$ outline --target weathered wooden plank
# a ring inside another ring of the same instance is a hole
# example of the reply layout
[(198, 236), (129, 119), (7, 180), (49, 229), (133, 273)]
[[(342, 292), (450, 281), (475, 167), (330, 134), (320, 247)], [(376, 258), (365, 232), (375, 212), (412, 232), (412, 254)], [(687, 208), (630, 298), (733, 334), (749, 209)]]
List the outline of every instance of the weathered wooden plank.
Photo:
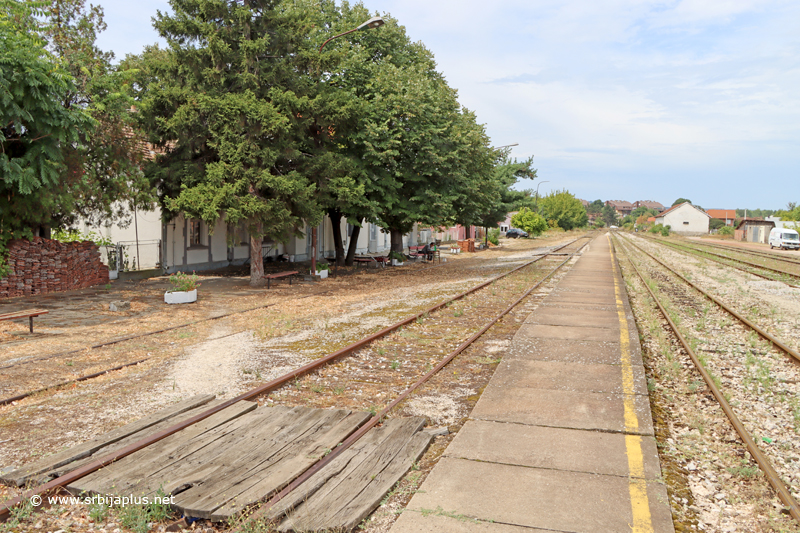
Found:
[(152, 426), (207, 403), (214, 399), (214, 395), (198, 395), (168, 407), (148, 416), (99, 436), (82, 444), (43, 458), (4, 475), (0, 478), (0, 482), (21, 486), (33, 479), (37, 479), (46, 473), (57, 469), (68, 470), (70, 463), (89, 457), (99, 451), (107, 452), (120, 447), (112, 446), (129, 436), (135, 435), (140, 438), (153, 433)]
[[(148, 469), (137, 478), (133, 476), (123, 481), (134, 494), (153, 492), (163, 485), (165, 491), (177, 494), (205, 483), (221, 467), (214, 460), (221, 455), (240, 452), (241, 442), (248, 433), (270, 435), (280, 433), (285, 427), (294, 425), (299, 415), (308, 408), (298, 407), (293, 408), (275, 407), (273, 408), (261, 408), (234, 423), (224, 425), (212, 431), (193, 437), (180, 445), (176, 450), (153, 459)], [(227, 476), (223, 462), (223, 469), (217, 475)]]
[[(180, 459), (186, 454), (214, 439), (210, 436), (216, 435), (226, 427), (249, 424), (244, 419), (256, 409), (257, 403), (241, 401), (183, 430), (132, 454), (110, 465), (84, 477), (69, 485), (68, 489), (74, 493), (84, 492), (102, 494), (124, 494), (147, 495), (161, 487), (158, 483), (151, 491), (144, 488), (136, 493), (131, 491), (141, 480)], [(180, 486), (171, 487), (164, 483), (164, 489), (168, 494)], [(209, 439), (197, 439), (201, 436), (209, 436)]]
[(288, 502), (279, 502), (280, 507), (270, 511), (273, 517), (288, 514), (279, 527), (279, 531), (319, 531), (324, 530), (351, 531), (373, 510), (377, 507), (381, 500), (421, 456), (433, 438), (428, 434), (418, 431), (424, 426), (424, 419), (392, 419), (382, 427), (371, 430), (377, 435), (351, 448), (297, 489), (298, 493)]
[(316, 410), (319, 416), (312, 426), (305, 424), (301, 432), (289, 427), (283, 434), (276, 435), (262, 446), (252, 447), (250, 452), (241, 456), (231, 463), (224, 476), (216, 476), (206, 484), (194, 487), (176, 498), (176, 506), (182, 509), (187, 516), (209, 518), (213, 520), (224, 520), (248, 505), (262, 499), (286, 485), (321, 458), (369, 419), (370, 414), (365, 412), (354, 413), (338, 410)]

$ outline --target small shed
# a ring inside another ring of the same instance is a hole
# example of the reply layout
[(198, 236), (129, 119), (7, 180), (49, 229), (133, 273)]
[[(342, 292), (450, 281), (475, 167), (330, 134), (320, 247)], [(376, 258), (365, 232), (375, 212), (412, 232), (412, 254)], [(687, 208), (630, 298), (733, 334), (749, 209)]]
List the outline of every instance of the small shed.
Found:
[(656, 224), (669, 225), (672, 232), (682, 235), (691, 236), (709, 234), (709, 222), (711, 217), (705, 212), (688, 202), (685, 202), (672, 207), (658, 215), (655, 219)]
[(768, 244), (770, 230), (775, 227), (775, 222), (769, 220), (765, 220), (761, 218), (746, 218), (741, 220), (736, 229), (734, 236), (735, 240)]

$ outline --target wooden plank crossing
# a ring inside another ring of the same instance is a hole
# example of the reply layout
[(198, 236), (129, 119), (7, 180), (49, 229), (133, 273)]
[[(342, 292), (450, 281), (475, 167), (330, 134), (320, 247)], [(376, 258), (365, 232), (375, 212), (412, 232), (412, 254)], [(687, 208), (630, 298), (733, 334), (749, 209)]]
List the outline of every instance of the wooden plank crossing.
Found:
[(174, 496), (175, 506), (188, 517), (224, 520), (248, 505), (259, 501), (287, 484), (317, 461), (369, 419), (370, 413), (354, 413), (350, 411), (277, 406), (259, 408), (235, 419), (212, 428), (204, 427), (202, 422), (154, 444), (73, 483), (67, 488), (74, 493), (149, 495), (160, 489)]
[(10, 485), (22, 486), (30, 482), (43, 482), (72, 470), (100, 455), (112, 452), (132, 442), (188, 417), (187, 413), (196, 414), (195, 410), (204, 406), (214, 399), (215, 395), (198, 395), (170, 406), (144, 418), (111, 431), (79, 445), (48, 456), (10, 472), (0, 477), (0, 482)]
[(282, 520), (278, 527), (278, 531), (351, 531), (378, 506), (382, 499), (422, 455), (432, 439), (431, 434), (420, 431), (426, 421), (422, 418), (389, 419), (381, 427), (372, 429), (360, 440), (270, 509), (268, 516), (273, 521)]

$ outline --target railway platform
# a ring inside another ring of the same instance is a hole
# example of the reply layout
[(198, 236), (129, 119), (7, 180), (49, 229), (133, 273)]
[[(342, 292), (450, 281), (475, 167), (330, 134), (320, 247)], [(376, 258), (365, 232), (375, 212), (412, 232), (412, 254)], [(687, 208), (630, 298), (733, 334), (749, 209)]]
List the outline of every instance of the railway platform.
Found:
[(596, 238), (540, 306), (527, 318), (469, 418), (393, 527), (392, 533), (569, 531), (573, 532), (674, 532), (666, 487), (661, 478), (638, 336), (619, 270), (614, 261), (607, 235)]

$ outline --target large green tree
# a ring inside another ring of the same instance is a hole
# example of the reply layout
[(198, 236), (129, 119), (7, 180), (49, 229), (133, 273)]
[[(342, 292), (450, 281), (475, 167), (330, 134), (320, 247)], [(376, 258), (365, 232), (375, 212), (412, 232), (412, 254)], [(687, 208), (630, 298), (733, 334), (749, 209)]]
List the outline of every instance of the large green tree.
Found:
[(485, 204), (485, 210), (478, 224), (485, 227), (496, 227), (499, 222), (503, 221), (509, 212), (520, 209), (524, 206), (533, 208), (532, 190), (519, 191), (512, 188), (519, 179), (537, 179), (537, 170), (532, 167), (533, 157), (520, 161), (510, 158), (507, 151), (500, 153), (493, 172), (493, 180), (487, 180), (487, 185), (497, 187), (499, 193), (498, 201), (493, 204)]
[(150, 48), (137, 61), (143, 85), (140, 116), (152, 142), (162, 151), (145, 171), (158, 187), (166, 217), (173, 217), (180, 212), (203, 220), (211, 227), (224, 215), (230, 224), (246, 223), (250, 234), (251, 285), (263, 284), (263, 265), (260, 259), (263, 236), (282, 241), (299, 234), (304, 221), (314, 226), (322, 216), (315, 185), (304, 166), (304, 158), (317, 154), (304, 154), (297, 142), (298, 133), (314, 127), (313, 118), (295, 108), (303, 96), (303, 78), (297, 75), (292, 55), (304, 46), (305, 33), (294, 13), (280, 10), (278, 0), (245, 0), (241, 3), (227, 0), (171, 0), (173, 15), (158, 13), (153, 24), (168, 44), (168, 49)]
[(0, 275), (5, 242), (12, 238), (31, 235), (32, 230), (46, 230), (61, 213), (68, 213), (74, 202), (67, 182), (63, 179), (66, 167), (65, 148), (80, 142), (79, 132), (92, 127), (92, 121), (86, 111), (78, 107), (66, 107), (62, 104), (67, 95), (76, 88), (74, 80), (53, 55), (45, 49), (45, 42), (39, 35), (42, 28), (36, 16), (43, 16), (44, 3), (22, 3), (6, 0), (0, 0), (0, 121)]
[(554, 220), (559, 227), (567, 231), (576, 228), (585, 226), (588, 221), (588, 216), (580, 200), (566, 190), (554, 191), (540, 199), (540, 211), (543, 217), (549, 221)]

